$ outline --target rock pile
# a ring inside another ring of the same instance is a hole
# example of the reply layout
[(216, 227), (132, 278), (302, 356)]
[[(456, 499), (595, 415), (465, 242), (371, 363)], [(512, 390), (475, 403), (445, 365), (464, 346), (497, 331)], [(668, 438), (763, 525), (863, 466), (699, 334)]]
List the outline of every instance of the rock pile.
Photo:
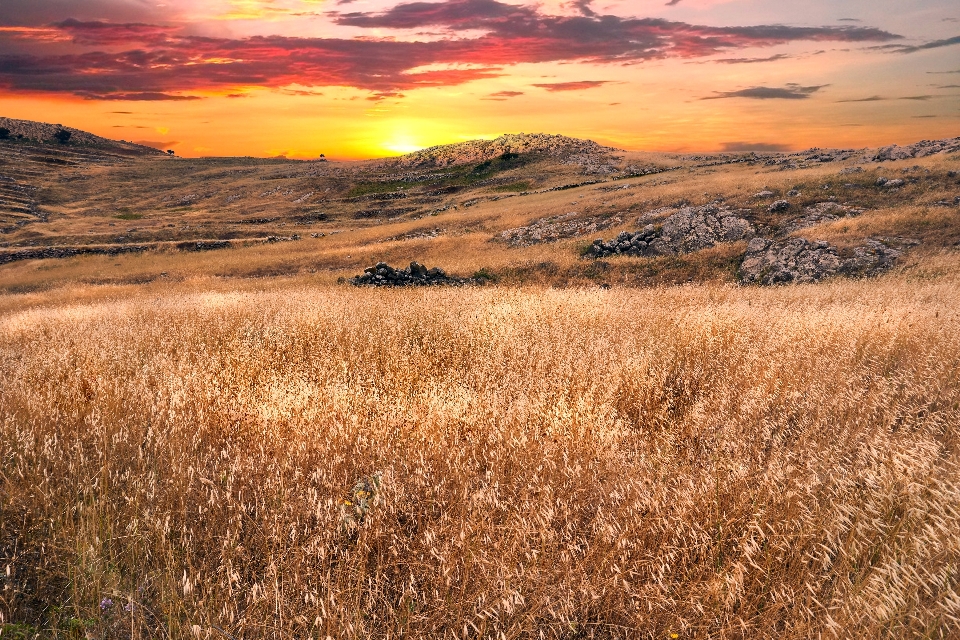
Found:
[(649, 224), (638, 232), (622, 232), (611, 241), (596, 240), (587, 252), (588, 256), (599, 258), (614, 255), (652, 256), (690, 253), (724, 242), (733, 242), (751, 237), (755, 232), (754, 227), (746, 220), (738, 216), (733, 210), (715, 205), (700, 207), (685, 207), (669, 217), (660, 225)]
[(583, 218), (577, 219), (577, 211), (559, 216), (546, 218), (536, 221), (528, 226), (510, 229), (502, 232), (495, 238), (515, 247), (523, 247), (537, 244), (554, 242), (559, 240), (593, 233), (623, 224), (623, 220), (620, 216)]
[(411, 262), (409, 267), (402, 269), (396, 269), (384, 262), (379, 262), (375, 266), (365, 269), (364, 273), (349, 280), (354, 286), (380, 286), (393, 287), (416, 286), (458, 286), (468, 283), (467, 279), (457, 278), (449, 276), (441, 269), (437, 267), (429, 269), (417, 262)]
[(841, 257), (837, 248), (824, 241), (812, 241), (801, 238), (790, 238), (783, 240), (773, 240), (758, 237), (751, 240), (738, 274), (742, 283), (752, 284), (771, 285), (783, 283), (812, 283), (836, 274), (855, 275), (870, 275), (889, 268), (902, 253), (881, 240), (867, 240), (864, 246), (856, 247), (849, 257)]

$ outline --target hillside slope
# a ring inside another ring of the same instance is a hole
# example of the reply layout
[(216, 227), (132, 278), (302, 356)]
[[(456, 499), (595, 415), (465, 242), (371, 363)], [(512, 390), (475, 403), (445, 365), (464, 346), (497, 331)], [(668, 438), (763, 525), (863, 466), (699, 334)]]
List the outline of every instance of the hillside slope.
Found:
[(100, 282), (137, 282), (194, 275), (237, 277), (313, 274), (325, 281), (347, 280), (380, 261), (402, 268), (414, 260), (464, 278), (480, 273), (488, 280), (521, 283), (633, 285), (711, 281), (769, 284), (872, 274), (922, 262), (934, 254), (957, 255), (960, 237), (960, 138), (858, 150), (813, 149), (794, 153), (666, 154), (620, 151), (585, 140), (542, 134), (521, 134), (428, 149), (397, 158), (362, 162), (297, 161), (280, 158), (173, 158), (163, 154), (127, 155), (87, 146), (0, 140), (0, 266), (0, 288), (25, 290), (80, 278)]
[[(94, 149), (125, 155), (138, 156), (150, 156), (163, 155), (164, 152), (155, 148), (124, 141), (120, 141), (104, 138), (82, 130), (63, 125), (0, 117), (0, 127), (9, 129), (11, 138), (30, 143), (41, 143), (70, 148), (76, 147)], [(60, 131), (68, 131), (71, 135), (68, 142), (64, 144), (59, 143), (54, 137)]]

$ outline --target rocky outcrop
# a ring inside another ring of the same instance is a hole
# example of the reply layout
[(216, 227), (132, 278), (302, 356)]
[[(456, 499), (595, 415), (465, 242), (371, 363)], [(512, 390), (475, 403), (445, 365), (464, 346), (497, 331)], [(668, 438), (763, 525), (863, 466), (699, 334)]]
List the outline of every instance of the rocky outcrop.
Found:
[(505, 230), (497, 235), (496, 239), (515, 247), (522, 247), (545, 243), (555, 242), (559, 240), (595, 233), (622, 224), (623, 220), (620, 216), (583, 218), (576, 218), (577, 212), (572, 212), (565, 215), (541, 219), (527, 226)]
[[(739, 272), (740, 282), (748, 284), (771, 285), (785, 283), (812, 283), (834, 275), (871, 275), (890, 268), (902, 252), (891, 245), (890, 238), (885, 242), (878, 239), (870, 239), (862, 246), (854, 248), (851, 254), (845, 257), (841, 256), (837, 248), (824, 241), (813, 241), (802, 238), (790, 238), (783, 240), (773, 240), (765, 238), (754, 238), (749, 244)], [(899, 244), (912, 244), (901, 240)]]
[(375, 266), (365, 269), (364, 273), (349, 280), (354, 286), (396, 287), (415, 286), (459, 286), (469, 283), (468, 279), (458, 278), (449, 276), (441, 269), (437, 267), (429, 269), (417, 262), (411, 262), (409, 267), (402, 269), (396, 269), (384, 262), (379, 262)]
[(704, 249), (725, 242), (732, 242), (752, 237), (755, 232), (753, 225), (745, 219), (738, 216), (733, 210), (715, 205), (709, 205), (702, 207), (686, 207), (669, 217), (660, 225), (649, 224), (637, 232), (622, 232), (611, 241), (596, 240), (587, 252), (587, 256), (599, 258), (616, 255), (656, 256), (688, 253)]
[(503, 135), (493, 140), (477, 140), (454, 144), (433, 147), (402, 156), (390, 162), (402, 168), (444, 167), (485, 161), (500, 157), (507, 153), (521, 154), (526, 153), (543, 154), (577, 164), (583, 164), (601, 166), (607, 164), (601, 159), (618, 150), (600, 145), (595, 142), (558, 135), (538, 134), (520, 134)]
[(832, 202), (822, 202), (804, 208), (804, 215), (784, 223), (780, 228), (781, 233), (787, 234), (797, 230), (810, 227), (819, 224), (833, 221), (848, 217), (858, 216), (863, 213), (863, 210)]
[(880, 148), (871, 160), (878, 162), (919, 158), (939, 153), (948, 153), (960, 151), (960, 136), (959, 138), (936, 140), (924, 140), (908, 146), (891, 145)]

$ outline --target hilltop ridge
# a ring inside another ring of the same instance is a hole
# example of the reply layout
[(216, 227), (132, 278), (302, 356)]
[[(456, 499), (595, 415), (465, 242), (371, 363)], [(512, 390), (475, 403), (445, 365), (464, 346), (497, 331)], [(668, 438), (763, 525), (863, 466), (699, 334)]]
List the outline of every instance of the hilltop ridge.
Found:
[(508, 153), (548, 155), (556, 159), (568, 159), (579, 156), (596, 157), (604, 156), (622, 151), (614, 148), (603, 146), (591, 140), (581, 139), (560, 135), (539, 133), (533, 134), (520, 133), (502, 135), (492, 140), (474, 140), (458, 143), (435, 146), (401, 156), (393, 161), (401, 168), (443, 167), (490, 160)]
[(155, 148), (130, 142), (114, 140), (98, 136), (86, 131), (63, 125), (4, 117), (0, 117), (0, 126), (9, 130), (11, 138), (21, 138), (30, 142), (55, 143), (54, 135), (61, 130), (70, 132), (69, 144), (64, 146), (74, 146), (91, 147), (96, 149), (124, 155), (164, 155), (163, 151)]

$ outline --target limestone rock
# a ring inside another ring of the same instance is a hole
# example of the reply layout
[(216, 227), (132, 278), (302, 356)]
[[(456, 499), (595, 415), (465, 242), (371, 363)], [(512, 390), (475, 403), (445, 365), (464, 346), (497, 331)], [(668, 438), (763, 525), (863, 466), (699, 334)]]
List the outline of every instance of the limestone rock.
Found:
[(768, 211), (774, 213), (781, 213), (786, 211), (790, 209), (790, 205), (789, 201), (785, 200), (778, 200), (769, 205)]
[(590, 234), (613, 227), (621, 225), (623, 220), (620, 216), (579, 218), (577, 212), (571, 212), (564, 215), (540, 219), (527, 226), (510, 229), (501, 232), (495, 239), (516, 247), (521, 247), (544, 243), (549, 243), (564, 239)]
[(843, 258), (835, 247), (824, 241), (813, 241), (802, 238), (790, 238), (782, 240), (773, 240), (765, 238), (754, 238), (749, 244), (739, 272), (740, 282), (747, 284), (771, 285), (785, 283), (812, 283), (837, 274), (860, 276), (876, 274), (891, 267), (902, 251), (893, 245), (906, 246), (917, 242), (901, 239), (868, 239), (863, 246), (854, 248), (849, 256)]
[(711, 247), (723, 242), (733, 242), (751, 237), (755, 231), (753, 225), (747, 220), (736, 215), (734, 211), (713, 204), (702, 207), (685, 207), (667, 218), (660, 226), (649, 224), (637, 232), (624, 231), (611, 241), (596, 240), (587, 252), (587, 256), (599, 258), (614, 255), (630, 255), (647, 256), (685, 254)]

